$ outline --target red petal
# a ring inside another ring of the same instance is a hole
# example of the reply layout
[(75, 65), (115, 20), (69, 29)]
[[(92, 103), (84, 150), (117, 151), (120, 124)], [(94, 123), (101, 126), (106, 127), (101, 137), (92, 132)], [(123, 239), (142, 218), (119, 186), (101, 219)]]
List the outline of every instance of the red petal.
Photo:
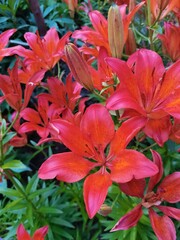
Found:
[(35, 232), (33, 236), (33, 240), (44, 240), (44, 238), (48, 231), (48, 226), (43, 226), (45, 227), (40, 228), (37, 230)]
[(162, 178), (163, 172), (163, 165), (162, 160), (160, 154), (153, 150), (151, 150), (152, 155), (153, 157), (153, 161), (157, 166), (159, 170), (159, 172), (155, 175), (151, 177), (149, 181), (148, 186), (147, 192), (151, 192), (155, 186), (160, 180)]
[(26, 230), (25, 229), (23, 225), (24, 224), (20, 224), (17, 229), (17, 240), (26, 240), (24, 239), (29, 240), (31, 240), (30, 236)]
[(107, 37), (107, 21), (106, 19), (99, 11), (95, 10), (90, 12), (89, 13), (89, 17), (94, 29), (102, 35), (105, 39), (106, 41)]
[(87, 160), (82, 157), (75, 154), (71, 152), (64, 152), (66, 153), (55, 154), (53, 155), (44, 162), (41, 166), (38, 172), (38, 174), (39, 178), (44, 179), (52, 179), (56, 177), (57, 177), (58, 180), (67, 182), (71, 183), (72, 182), (76, 182), (80, 180), (86, 176), (90, 170), (94, 167), (94, 163), (91, 162)]
[(100, 148), (104, 150), (104, 149), (114, 136), (114, 123), (107, 109), (101, 104), (93, 104), (87, 109), (82, 119), (80, 127), (84, 135), (87, 135), (87, 137), (92, 143), (96, 148)]
[(51, 122), (54, 128), (56, 128), (59, 133), (61, 139), (63, 143), (67, 147), (73, 152), (80, 155), (89, 157), (94, 156), (94, 151), (92, 146), (90, 142), (86, 139), (85, 138), (81, 132), (79, 127), (69, 122), (59, 119), (58, 120), (54, 120)]
[(132, 54), (128, 60), (127, 64), (131, 67), (132, 67), (137, 80), (137, 82), (140, 92), (144, 95), (146, 100), (146, 104), (151, 103), (156, 88), (160, 78), (162, 78), (163, 74), (164, 74), (165, 70), (161, 57), (155, 52), (150, 50), (144, 49), (140, 49), (142, 50), (136, 51), (133, 55)]
[(29, 121), (33, 123), (34, 123), (38, 124), (42, 122), (41, 118), (40, 117), (38, 112), (33, 109), (29, 108), (25, 108), (21, 113), (21, 116), (24, 120)]
[(106, 106), (108, 109), (115, 110), (127, 108), (133, 109), (137, 111), (142, 114), (145, 114), (145, 111), (143, 109), (134, 97), (132, 96), (131, 95), (126, 88), (127, 87), (120, 86), (110, 97), (107, 101)]
[(148, 137), (152, 138), (161, 146), (168, 140), (171, 128), (171, 124), (169, 116), (167, 117), (166, 117), (158, 119), (148, 119), (148, 120), (144, 129), (145, 130), (143, 130)]
[(0, 49), (4, 48), (8, 44), (9, 38), (18, 30), (14, 29), (11, 29), (7, 30), (1, 33), (0, 36)]
[(134, 150), (122, 150), (116, 159), (111, 162), (109, 167), (111, 171), (111, 179), (116, 182), (121, 183), (125, 183), (130, 181), (134, 178), (136, 179), (140, 179), (148, 177), (155, 175), (158, 171), (158, 169), (156, 165), (148, 159), (142, 154), (141, 153)]
[(157, 97), (157, 100), (159, 100), (159, 102), (162, 102), (162, 100), (167, 98), (168, 96), (172, 96), (171, 95), (178, 86), (179, 85), (180, 71), (179, 72), (180, 66), (180, 61), (178, 61), (172, 65), (167, 71), (164, 77), (163, 82), (161, 88)]
[(131, 70), (124, 61), (118, 59), (112, 58), (107, 58), (106, 61), (107, 63), (117, 75), (121, 83), (122, 81), (125, 86), (126, 86), (127, 90), (132, 98), (134, 98), (137, 102), (141, 102), (141, 99), (139, 90), (137, 85), (136, 80)]
[(150, 219), (152, 227), (158, 239), (159, 240), (166, 240), (164, 239), (171, 240), (176, 240), (176, 231), (173, 223), (169, 217), (165, 216), (160, 216), (155, 212), (151, 209), (150, 208), (149, 213)]
[(175, 172), (165, 177), (162, 182), (158, 187), (157, 191), (164, 200), (170, 203), (175, 203), (180, 201), (180, 172)]
[(96, 213), (97, 213), (101, 206), (104, 202), (106, 197), (109, 186), (111, 186), (112, 182), (110, 179), (110, 176), (108, 172), (101, 173), (103, 172), (101, 170), (87, 177), (84, 183), (84, 199), (86, 207), (86, 210), (88, 214), (89, 218), (93, 218)]
[(146, 184), (146, 183), (145, 179), (133, 179), (129, 182), (125, 183), (121, 183), (119, 184), (121, 191), (123, 191), (125, 194), (136, 197), (143, 198), (145, 188)]
[(155, 206), (166, 215), (173, 218), (177, 220), (180, 220), (180, 209), (174, 208), (175, 207), (163, 206)]
[(109, 156), (112, 155), (117, 155), (122, 149), (126, 148), (126, 147), (129, 143), (136, 135), (140, 130), (145, 125), (146, 119), (142, 117), (134, 117), (130, 119), (122, 123), (122, 124), (116, 132), (114, 137), (112, 141), (111, 140)]
[(178, 89), (171, 95), (170, 96), (165, 107), (164, 106), (164, 110), (174, 117), (180, 119), (180, 96), (179, 98), (180, 94), (180, 88)]
[(133, 209), (121, 218), (112, 229), (111, 232), (121, 230), (126, 230), (136, 225), (139, 220), (141, 217), (143, 213), (142, 211), (142, 207), (140, 203), (139, 205), (138, 205)]

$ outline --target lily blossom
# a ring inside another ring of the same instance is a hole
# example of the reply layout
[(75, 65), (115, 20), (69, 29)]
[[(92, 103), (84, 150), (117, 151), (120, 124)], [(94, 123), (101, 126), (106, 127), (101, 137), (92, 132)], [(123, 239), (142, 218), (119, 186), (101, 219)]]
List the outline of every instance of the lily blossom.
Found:
[(141, 49), (130, 56), (127, 62), (122, 61), (114, 58), (107, 58), (106, 60), (108, 64), (117, 75), (120, 81), (116, 91), (111, 95), (106, 104), (107, 108), (113, 110), (124, 109), (124, 114), (122, 117), (130, 118), (136, 116), (141, 116), (144, 121), (143, 131), (148, 137), (152, 138), (161, 146), (168, 140), (171, 129), (170, 115), (176, 118), (180, 119), (180, 100), (179, 96), (180, 92), (179, 84), (180, 74), (179, 67), (180, 69), (180, 62), (179, 60), (166, 70), (159, 55), (151, 50)]
[[(150, 3), (151, 11), (153, 15), (154, 19), (162, 19), (174, 9), (175, 9), (178, 4), (179, 4), (179, 0), (151, 0)], [(147, 0), (146, 1), (147, 3)]]
[(180, 59), (180, 26), (176, 26), (170, 23), (166, 23), (165, 21), (164, 25), (165, 33), (163, 34), (158, 34), (158, 38), (162, 41), (163, 51), (165, 54), (169, 55), (173, 62), (174, 62)]
[[(39, 179), (52, 179), (56, 177), (58, 180), (70, 183), (79, 181), (85, 177), (83, 194), (87, 212), (90, 218), (93, 218), (98, 211), (105, 200), (109, 188), (113, 182), (124, 183), (134, 179), (132, 178), (139, 179), (146, 177), (155, 175), (158, 170), (156, 165), (145, 157), (144, 155), (134, 150), (125, 149), (127, 145), (136, 134), (140, 127), (143, 123), (137, 117), (133, 124), (131, 124), (131, 120), (122, 125), (116, 132), (114, 128), (114, 123), (107, 109), (102, 104), (94, 104), (88, 107), (81, 119), (80, 125), (76, 125), (71, 122), (59, 119), (50, 121), (58, 133), (64, 145), (70, 149), (70, 152), (54, 154), (45, 161), (41, 166), (38, 172)], [(98, 171), (91, 173), (91, 169), (95, 169)], [(106, 152), (108, 145), (109, 147), (109, 153)]]
[[(151, 178), (148, 184), (148, 188), (146, 193), (144, 193), (146, 184), (144, 179), (140, 180), (133, 180), (129, 182), (124, 184), (120, 184), (120, 189), (125, 193), (132, 196), (142, 198), (142, 202), (121, 218), (112, 229), (111, 231), (125, 230), (130, 228), (136, 225), (140, 219), (143, 214), (143, 208), (149, 209), (148, 210), (151, 224), (154, 231), (158, 239), (158, 240), (167, 239), (172, 240), (176, 240), (176, 231), (174, 225), (172, 221), (169, 217), (180, 220), (180, 210), (176, 208), (169, 206), (165, 206), (161, 205), (164, 201), (170, 203), (176, 203), (180, 201), (180, 172), (175, 172), (165, 177), (162, 181), (157, 188), (156, 192), (153, 191), (154, 187), (158, 184), (162, 177), (163, 171), (162, 160), (159, 154), (152, 150), (153, 159), (154, 163), (158, 166), (159, 172)], [(165, 214), (161, 217), (156, 211), (160, 211)]]
[(26, 65), (37, 65), (42, 68), (48, 70), (52, 69), (55, 65), (63, 56), (64, 47), (68, 39), (71, 34), (71, 32), (67, 32), (62, 38), (59, 38), (58, 34), (55, 28), (51, 28), (42, 39), (39, 35), (37, 31), (37, 34), (30, 32), (25, 33), (24, 37), (28, 44), (31, 49), (25, 49), (25, 48), (21, 46), (17, 46), (15, 51), (13, 52), (20, 56), (24, 57), (26, 62)]
[(17, 240), (44, 240), (46, 235), (48, 231), (48, 226), (45, 226), (36, 230), (33, 235), (32, 238), (29, 234), (25, 229), (23, 225), (24, 224), (20, 224), (17, 229)]
[(24, 102), (22, 101), (23, 99), (22, 97), (23, 95), (22, 89), (19, 78), (18, 67), (19, 62), (17, 61), (14, 67), (10, 70), (11, 69), (8, 70), (9, 76), (0, 74), (0, 89), (2, 92), (4, 96), (0, 97), (0, 103), (4, 100), (6, 100), (11, 107), (15, 110), (19, 112), (26, 107), (28, 103), (32, 93), (37, 84), (41, 81), (44, 76), (45, 72), (44, 70), (41, 70), (37, 72), (29, 78), (25, 86), (24, 95)]
[(23, 123), (19, 128), (19, 133), (25, 133), (33, 131), (37, 131), (37, 134), (43, 139), (47, 138), (50, 132), (49, 127), (49, 121), (53, 118), (58, 118), (60, 113), (62, 112), (62, 108), (57, 108), (57, 107), (53, 105), (49, 105), (49, 104), (48, 100), (43, 97), (39, 96), (38, 97), (38, 103), (37, 110), (28, 107), (22, 110), (20, 114), (20, 115), (26, 122)]

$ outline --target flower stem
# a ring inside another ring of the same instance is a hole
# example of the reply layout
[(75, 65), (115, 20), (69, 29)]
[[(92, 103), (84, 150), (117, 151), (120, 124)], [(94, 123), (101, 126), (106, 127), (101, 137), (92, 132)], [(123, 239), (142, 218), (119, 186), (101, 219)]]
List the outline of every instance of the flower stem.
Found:
[(151, 144), (151, 145), (147, 147), (142, 150), (140, 150), (140, 152), (144, 152), (148, 150), (157, 145), (157, 143), (155, 143)]

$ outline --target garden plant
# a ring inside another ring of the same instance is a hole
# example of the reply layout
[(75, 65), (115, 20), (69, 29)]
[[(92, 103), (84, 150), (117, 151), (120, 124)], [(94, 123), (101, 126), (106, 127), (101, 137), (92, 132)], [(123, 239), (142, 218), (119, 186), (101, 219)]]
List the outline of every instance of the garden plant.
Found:
[(120, 240), (180, 240), (180, 83), (180, 0), (152, 0), (140, 1), (130, 0), (104, 1), (86, 0), (82, 1), (72, 0), (0, 0), (0, 149), (0, 239), (7, 240)]

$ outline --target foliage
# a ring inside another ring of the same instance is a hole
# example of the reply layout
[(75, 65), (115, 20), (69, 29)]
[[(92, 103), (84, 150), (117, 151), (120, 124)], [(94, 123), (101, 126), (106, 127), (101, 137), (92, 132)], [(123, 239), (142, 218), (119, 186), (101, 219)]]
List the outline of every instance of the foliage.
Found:
[(39, 36), (40, 29), (35, 16), (31, 10), (30, 2), (26, 0), (0, 0), (0, 59), (1, 63), (0, 88), (0, 215), (2, 223), (0, 227), (0, 238), (7, 240), (42, 239), (72, 239), (151, 240), (168, 238), (174, 240), (180, 238), (180, 209), (180, 173), (179, 168), (180, 152), (180, 70), (180, 37), (179, 16), (180, 6), (177, 1), (135, 1), (131, 0), (103, 1), (79, 1), (39, 0), (40, 10), (47, 29), (45, 36)]

